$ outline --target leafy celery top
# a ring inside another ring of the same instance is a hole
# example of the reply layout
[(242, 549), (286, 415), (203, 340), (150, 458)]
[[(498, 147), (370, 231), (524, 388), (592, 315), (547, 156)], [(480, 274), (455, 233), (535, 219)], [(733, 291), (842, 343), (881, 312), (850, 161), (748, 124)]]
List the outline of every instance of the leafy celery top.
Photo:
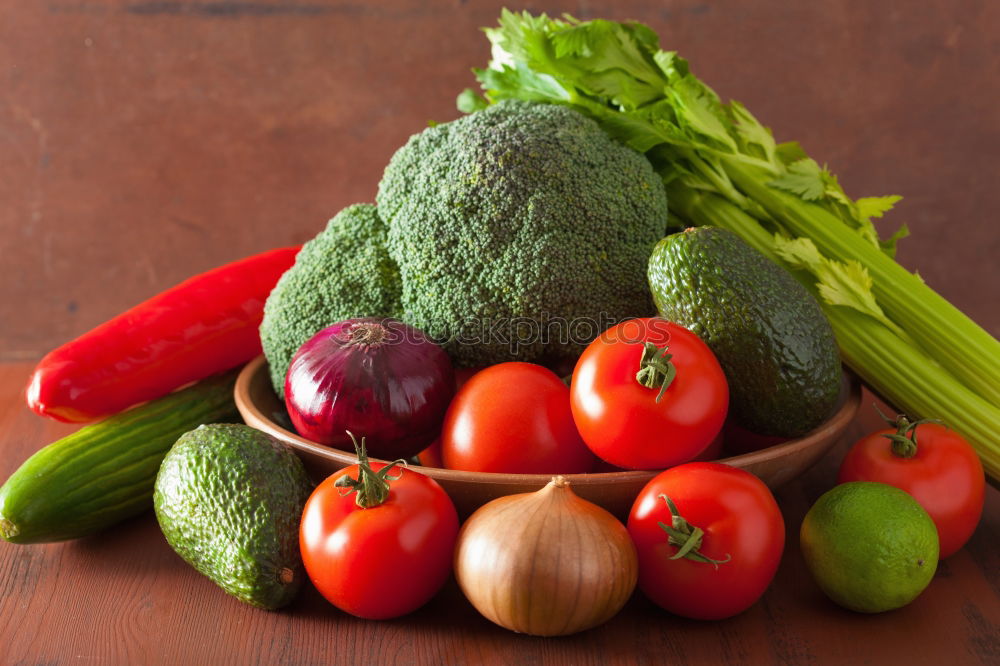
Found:
[(1000, 473), (1000, 343), (894, 260), (897, 241), (908, 234), (905, 224), (887, 239), (881, 239), (873, 223), (891, 209), (900, 196), (849, 198), (831, 172), (809, 157), (797, 142), (776, 143), (770, 131), (737, 101), (726, 103), (690, 72), (687, 61), (670, 51), (660, 50), (658, 36), (644, 24), (601, 20), (582, 22), (568, 16), (558, 19), (503, 10), (498, 27), (484, 29), (492, 45), (492, 60), (487, 68), (474, 70), (486, 97), (467, 89), (458, 98), (459, 109), (470, 113), (502, 99), (513, 98), (569, 105), (596, 120), (608, 133), (648, 157), (666, 185), (674, 225), (713, 225), (727, 228), (789, 271), (816, 295), (833, 326), (844, 360), (876, 391), (896, 406), (921, 417), (939, 417), (971, 440), (994, 478)]

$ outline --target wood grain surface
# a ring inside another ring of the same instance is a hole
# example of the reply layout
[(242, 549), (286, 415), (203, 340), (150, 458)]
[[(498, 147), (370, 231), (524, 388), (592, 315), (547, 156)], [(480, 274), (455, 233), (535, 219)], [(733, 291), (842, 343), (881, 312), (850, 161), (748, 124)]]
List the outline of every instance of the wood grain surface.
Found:
[[(1000, 664), (1000, 491), (988, 487), (983, 521), (966, 547), (940, 565), (933, 582), (915, 602), (900, 610), (879, 615), (855, 614), (831, 604), (812, 581), (798, 548), (798, 526), (811, 503), (834, 483), (836, 464), (848, 442), (877, 424), (866, 409), (840, 446), (809, 472), (776, 492), (787, 527), (786, 548), (776, 579), (759, 603), (738, 617), (717, 623), (684, 620), (655, 607), (637, 591), (623, 611), (604, 626), (570, 637), (543, 639), (514, 634), (483, 619), (465, 599), (453, 579), (426, 607), (402, 619), (378, 622), (360, 620), (331, 607), (308, 583), (292, 606), (275, 613), (256, 609), (234, 600), (176, 556), (162, 536), (151, 511), (94, 537), (58, 544), (18, 546), (0, 542), (0, 634), (5, 638), (0, 664), (321, 664), (864, 664)], [(72, 427), (41, 419), (24, 407), (19, 393), (31, 369), (30, 363), (0, 364), (0, 478), (4, 478), (41, 445), (71, 431)]]
[[(818, 3), (789, 0), (622, 0), (615, 3), (385, 0), (381, 2), (259, 1), (48, 0), (4, 3), (0, 27), (0, 360), (32, 359), (189, 275), (258, 251), (305, 241), (345, 204), (372, 200), (383, 168), (394, 150), (430, 121), (456, 118), (455, 95), (474, 83), (469, 68), (486, 64), (490, 50), (478, 27), (495, 25), (500, 6), (645, 21), (661, 34), (664, 48), (677, 49), (722, 97), (739, 99), (783, 140), (798, 139), (819, 162), (829, 164), (853, 196), (897, 193), (906, 198), (882, 225), (887, 233), (905, 221), (914, 235), (901, 244), (900, 259), (996, 335), (1000, 330), (996, 291), (1000, 237), (993, 222), (1000, 202), (996, 165), (1000, 144), (1000, 3), (990, 0), (830, 0)], [(980, 297), (983, 283), (993, 285), (991, 300)]]

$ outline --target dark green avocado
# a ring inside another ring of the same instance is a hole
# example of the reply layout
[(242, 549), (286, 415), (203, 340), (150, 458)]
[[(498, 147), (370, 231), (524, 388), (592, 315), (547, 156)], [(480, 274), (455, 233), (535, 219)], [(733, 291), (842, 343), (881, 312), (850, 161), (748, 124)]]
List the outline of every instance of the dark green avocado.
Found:
[(299, 522), (304, 504), (312, 488), (301, 461), (284, 445), (263, 432), (238, 424), (204, 425), (181, 436), (164, 458), (156, 480), (153, 499), (156, 515), (162, 531), (171, 547), (186, 561), (229, 593), (249, 604), (268, 609), (276, 609), (289, 603), (298, 591), (304, 575), (299, 549)]
[(725, 373), (730, 387), (730, 417), (740, 426), (757, 434), (794, 437), (810, 431), (830, 416), (837, 403), (841, 379), (840, 359), (832, 329), (815, 298), (789, 274), (727, 229), (699, 226), (668, 236), (656, 244), (649, 263), (648, 276), (652, 294), (660, 315), (693, 331), (713, 350)]

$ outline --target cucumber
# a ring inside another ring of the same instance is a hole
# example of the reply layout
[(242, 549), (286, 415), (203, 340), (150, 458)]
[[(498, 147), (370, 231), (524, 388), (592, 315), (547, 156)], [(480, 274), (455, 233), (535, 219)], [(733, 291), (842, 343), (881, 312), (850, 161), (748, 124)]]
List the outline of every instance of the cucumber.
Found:
[(110, 417), (45, 446), (23, 463), (0, 488), (0, 536), (8, 542), (22, 544), (69, 540), (89, 535), (151, 508), (154, 485), (160, 465), (166, 454), (181, 435), (203, 424), (219, 422), (239, 422), (239, 415), (233, 399), (233, 389), (238, 369), (208, 378), (188, 387)]

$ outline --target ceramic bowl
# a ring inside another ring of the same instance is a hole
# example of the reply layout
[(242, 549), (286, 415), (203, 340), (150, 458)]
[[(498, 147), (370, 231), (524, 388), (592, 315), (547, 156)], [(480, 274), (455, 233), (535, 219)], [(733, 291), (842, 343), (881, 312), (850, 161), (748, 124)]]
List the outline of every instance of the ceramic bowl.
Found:
[[(290, 425), (284, 405), (274, 392), (270, 382), (265, 359), (261, 356), (249, 363), (239, 375), (234, 390), (235, 402), (246, 423), (286, 443), (296, 451), (314, 479), (318, 480), (356, 461), (354, 454), (313, 442), (296, 434)], [(837, 411), (825, 422), (804, 436), (753, 452), (725, 458), (719, 461), (746, 470), (761, 478), (769, 487), (775, 488), (799, 475), (823, 456), (840, 438), (856, 414), (861, 398), (860, 382), (852, 375), (844, 374)], [(544, 486), (553, 476), (548, 474), (515, 474), (470, 472), (428, 467), (411, 466), (416, 470), (436, 480), (450, 494), (462, 518), (494, 498), (510, 494), (534, 491)], [(652, 471), (622, 471), (616, 472), (565, 475), (578, 495), (602, 506), (621, 518), (625, 517), (639, 491), (658, 472)]]

